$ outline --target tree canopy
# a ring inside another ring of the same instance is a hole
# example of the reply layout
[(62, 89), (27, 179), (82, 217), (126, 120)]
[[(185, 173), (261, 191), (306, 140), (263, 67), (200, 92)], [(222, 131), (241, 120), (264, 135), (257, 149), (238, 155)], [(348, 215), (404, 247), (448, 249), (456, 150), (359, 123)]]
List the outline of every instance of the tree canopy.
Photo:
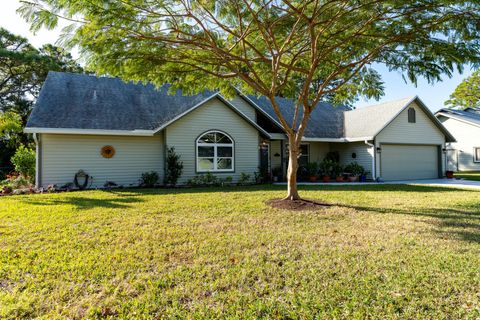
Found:
[[(451, 76), (455, 69), (461, 71), (466, 63), (478, 64), (480, 60), (479, 51), (480, 4), (476, 1), (444, 0), (364, 0), (223, 0), (219, 1), (199, 0), (163, 0), (83, 1), (38, 0), (25, 2), (20, 11), (36, 31), (41, 27), (54, 28), (61, 16), (73, 23), (65, 31), (64, 43), (71, 46), (78, 45), (87, 62), (87, 66), (98, 73), (119, 76), (126, 80), (149, 81), (158, 85), (170, 82), (172, 90), (180, 88), (187, 94), (207, 89), (220, 90), (228, 95), (237, 87), (244, 91), (268, 97), (288, 137), (289, 143), (289, 194), (296, 199), (296, 174), (299, 146), (311, 112), (317, 107), (319, 101), (331, 101), (335, 103), (353, 102), (359, 96), (379, 98), (383, 93), (383, 84), (380, 74), (371, 67), (375, 63), (385, 64), (389, 70), (396, 70), (415, 83), (420, 76), (431, 82), (439, 81), (442, 75)], [(277, 95), (292, 98), (295, 102), (294, 120), (288, 123), (276, 102)]]
[(451, 108), (459, 108), (476, 107), (480, 107), (480, 70), (476, 70), (472, 75), (466, 78), (461, 82), (450, 96), (450, 98), (444, 103)]
[(82, 68), (65, 49), (49, 44), (44, 45), (39, 49), (34, 48), (25, 38), (14, 34), (3, 28), (0, 28), (0, 156), (0, 167), (8, 165), (10, 158), (18, 146), (32, 143), (27, 134), (23, 134), (23, 130), (35, 100), (49, 71), (59, 71), (82, 72)]
[(70, 54), (63, 49), (49, 44), (45, 45), (39, 49), (34, 48), (25, 38), (12, 34), (7, 29), (0, 28), (0, 111), (13, 110), (22, 116), (24, 122), (30, 111), (34, 99), (38, 94), (43, 83), (49, 71), (60, 71), (81, 72), (82, 68), (73, 60)]

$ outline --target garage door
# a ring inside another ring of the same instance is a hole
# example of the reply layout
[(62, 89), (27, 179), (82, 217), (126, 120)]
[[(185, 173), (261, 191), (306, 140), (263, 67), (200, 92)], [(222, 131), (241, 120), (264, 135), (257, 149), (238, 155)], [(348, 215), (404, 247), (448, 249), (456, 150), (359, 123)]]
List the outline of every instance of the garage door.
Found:
[(381, 176), (386, 180), (399, 180), (422, 179), (427, 179), (438, 178), (438, 146), (412, 145), (394, 145), (382, 144), (381, 149)]

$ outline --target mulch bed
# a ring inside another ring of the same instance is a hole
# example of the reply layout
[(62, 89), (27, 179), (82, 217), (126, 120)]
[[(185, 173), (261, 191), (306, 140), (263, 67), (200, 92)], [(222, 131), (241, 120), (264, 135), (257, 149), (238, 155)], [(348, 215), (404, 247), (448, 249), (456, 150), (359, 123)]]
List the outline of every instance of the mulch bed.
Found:
[(281, 209), (296, 211), (307, 211), (307, 210), (311, 211), (320, 209), (324, 209), (333, 205), (324, 203), (309, 199), (294, 200), (276, 199), (272, 199), (267, 201), (266, 200), (266, 204), (274, 208)]

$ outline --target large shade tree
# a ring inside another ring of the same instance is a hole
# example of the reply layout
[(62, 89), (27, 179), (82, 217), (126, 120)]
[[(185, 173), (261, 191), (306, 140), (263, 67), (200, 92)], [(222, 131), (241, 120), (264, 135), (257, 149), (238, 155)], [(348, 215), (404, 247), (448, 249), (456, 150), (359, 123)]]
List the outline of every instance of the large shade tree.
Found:
[(480, 70), (477, 70), (468, 77), (463, 80), (456, 88), (447, 101), (445, 101), (445, 105), (451, 108), (464, 108), (473, 107), (480, 108)]
[(65, 49), (49, 44), (44, 45), (39, 49), (32, 46), (27, 39), (14, 34), (3, 28), (0, 28), (0, 172), (2, 167), (9, 167), (11, 157), (19, 146), (33, 143), (30, 137), (22, 131), (34, 102), (47, 75), (50, 70), (77, 72), (83, 71), (80, 66)]
[(27, 39), (14, 34), (3, 28), (0, 28), (0, 111), (13, 111), (17, 113), (25, 120), (31, 109), (33, 101), (38, 94), (43, 83), (49, 71), (59, 71), (82, 72), (80, 65), (73, 59), (69, 53), (62, 48), (49, 44), (44, 45), (38, 50), (30, 44)]
[[(87, 66), (98, 73), (118, 76), (126, 80), (149, 81), (158, 85), (170, 83), (173, 89), (181, 88), (186, 93), (193, 93), (207, 89), (218, 89), (228, 95), (237, 87), (246, 92), (267, 96), (288, 138), (289, 147), (288, 188), (287, 200), (299, 199), (296, 182), (300, 143), (310, 115), (321, 100), (336, 103), (352, 102), (359, 96), (380, 98), (383, 91), (381, 76), (371, 66), (376, 63), (386, 65), (389, 70), (397, 70), (416, 84), (417, 77), (424, 77), (430, 82), (438, 81), (444, 73), (449, 77), (456, 68), (461, 71), (465, 64), (479, 62), (480, 5), (477, 1), (434, 0), (299, 0), (154, 0), (90, 1), (34, 0), (25, 2), (20, 11), (36, 30), (42, 27), (54, 28), (62, 16), (73, 23), (65, 31), (65, 44), (78, 45), (87, 62)], [(294, 119), (288, 122), (277, 103), (278, 95), (294, 99)]]

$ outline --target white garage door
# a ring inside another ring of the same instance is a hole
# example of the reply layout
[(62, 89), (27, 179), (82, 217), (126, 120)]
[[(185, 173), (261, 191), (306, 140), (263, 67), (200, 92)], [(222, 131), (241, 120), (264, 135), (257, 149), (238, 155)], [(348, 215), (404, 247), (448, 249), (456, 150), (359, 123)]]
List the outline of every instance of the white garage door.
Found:
[(414, 145), (394, 145), (382, 144), (381, 149), (381, 176), (386, 180), (399, 180), (422, 179), (427, 179), (438, 178), (438, 146)]

